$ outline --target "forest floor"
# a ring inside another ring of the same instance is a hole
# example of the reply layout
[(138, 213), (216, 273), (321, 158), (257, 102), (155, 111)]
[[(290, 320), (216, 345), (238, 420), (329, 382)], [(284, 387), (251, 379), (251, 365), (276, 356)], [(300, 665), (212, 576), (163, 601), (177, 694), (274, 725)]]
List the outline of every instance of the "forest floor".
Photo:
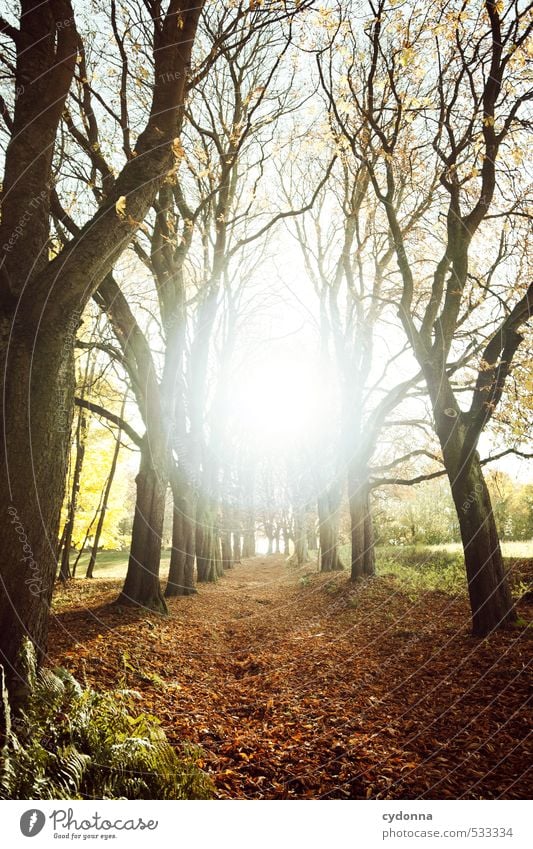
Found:
[[(50, 661), (100, 689), (126, 686), (142, 693), (139, 708), (157, 715), (174, 745), (186, 740), (202, 746), (201, 764), (212, 775), (219, 798), (354, 798), (359, 799), (528, 798), (532, 759), (530, 673), (533, 628), (521, 627), (480, 640), (470, 637), (467, 598), (430, 590), (414, 598), (392, 573), (352, 585), (345, 573), (317, 574), (315, 563), (297, 569), (280, 557), (257, 557), (233, 568), (217, 584), (201, 585), (197, 596), (170, 600), (170, 617), (111, 605), (121, 585), (120, 580), (77, 580), (56, 594), (50, 641)], [(531, 605), (521, 604), (520, 616), (531, 619)]]

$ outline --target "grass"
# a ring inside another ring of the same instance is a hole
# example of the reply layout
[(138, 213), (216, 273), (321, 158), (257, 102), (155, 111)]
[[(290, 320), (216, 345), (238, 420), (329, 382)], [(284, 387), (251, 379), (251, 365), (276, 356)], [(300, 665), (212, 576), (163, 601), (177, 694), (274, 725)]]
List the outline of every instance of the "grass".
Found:
[[(129, 554), (128, 550), (120, 551), (109, 551), (103, 550), (98, 553), (94, 571), (94, 577), (103, 579), (124, 578), (126, 574)], [(88, 563), (91, 555), (88, 553), (82, 555), (78, 564), (76, 572), (76, 578), (84, 578)], [(161, 566), (161, 577), (166, 579), (170, 560), (170, 550), (168, 549), (162, 551)], [(77, 555), (74, 551), (71, 557), (71, 567)]]
[[(533, 540), (525, 541), (505, 541), (501, 543), (502, 552), (504, 557), (513, 558), (533, 559)], [(459, 552), (463, 551), (461, 543), (450, 543), (450, 544), (431, 546), (426, 547), (431, 551), (436, 551)]]
[[(430, 591), (443, 593), (454, 596), (466, 593), (467, 587), (462, 546), (458, 544), (435, 546), (377, 546), (376, 551), (376, 569), (379, 576), (393, 576), (401, 583), (404, 590), (410, 597), (414, 598), (421, 593)], [(530, 588), (526, 573), (531, 573), (531, 564), (533, 560), (533, 541), (502, 543), (502, 549), (506, 565), (511, 571), (511, 583), (514, 595), (519, 598)], [(349, 562), (349, 546), (343, 546), (341, 552), (344, 562)]]
[(377, 571), (379, 575), (392, 575), (400, 581), (408, 594), (413, 597), (428, 591), (439, 592), (451, 595), (460, 594), (466, 592), (465, 569), (462, 551), (432, 550), (427, 547), (382, 547), (377, 550)]

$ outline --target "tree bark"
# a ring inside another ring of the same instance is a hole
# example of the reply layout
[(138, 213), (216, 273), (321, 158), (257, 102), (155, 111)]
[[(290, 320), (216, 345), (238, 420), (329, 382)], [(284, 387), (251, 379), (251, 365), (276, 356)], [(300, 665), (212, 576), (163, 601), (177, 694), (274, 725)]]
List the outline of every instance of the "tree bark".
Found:
[(238, 522), (234, 520), (234, 529), (232, 534), (233, 544), (233, 562), (236, 564), (241, 562), (242, 554), (241, 535), (241, 531), (238, 526)]
[(256, 556), (255, 532), (254, 527), (253, 517), (247, 516), (243, 535), (242, 558), (247, 559)]
[(204, 494), (198, 498), (196, 521), (196, 548), (197, 562), (198, 582), (215, 582), (217, 578), (217, 545), (214, 515), (209, 500)]
[(136, 605), (161, 612), (167, 613), (167, 606), (162, 593), (159, 578), (159, 573), (162, 535), (164, 518), (167, 480), (162, 467), (157, 468), (148, 449), (144, 448), (141, 452), (141, 466), (136, 479), (137, 493), (132, 534), (132, 540), (126, 579), (121, 593), (116, 603), (124, 605)]
[(170, 479), (173, 501), (172, 549), (168, 579), (165, 591), (165, 597), (188, 596), (196, 593), (195, 582), (195, 558), (196, 554), (195, 533), (195, 505), (192, 490), (181, 478), (178, 470), (173, 469)]
[(433, 405), (436, 431), (441, 445), (444, 465), (449, 479), (453, 498), (457, 513), (464, 553), (472, 618), (472, 633), (476, 636), (484, 636), (499, 628), (511, 625), (516, 621), (516, 614), (502, 555), (491, 501), (476, 448), (471, 442), (472, 415), (461, 411), (447, 382), (429, 373), (427, 382)]
[(472, 633), (476, 636), (484, 636), (499, 628), (511, 625), (517, 620), (506, 570), (504, 564), (489, 492), (485, 482), (477, 451), (464, 470), (447, 469), (458, 517), (464, 553), (472, 618)]
[[(2, 592), (0, 596), (0, 661), (4, 666), (11, 693), (16, 701), (20, 684), (22, 696), (25, 691), (18, 660), (23, 638), (30, 637), (41, 660), (46, 650), (49, 610), (57, 566), (57, 541), (67, 464), (68, 435), (71, 428), (74, 391), (72, 343), (67, 339), (67, 328), (62, 332), (57, 329), (49, 336), (43, 332), (34, 341), (20, 333), (12, 333), (9, 343), (4, 342), (0, 354), (6, 415), (1, 424), (6, 463), (2, 463), (0, 482), (0, 502), (3, 506), (4, 520), (0, 525), (0, 548), (2, 552)], [(50, 386), (60, 388), (61, 394), (50, 390)]]
[(223, 529), (221, 533), (221, 548), (223, 569), (227, 569), (232, 568), (234, 564), (233, 557), (233, 553), (231, 535), (231, 531), (227, 529)]
[(319, 523), (320, 561), (320, 572), (341, 571), (343, 567), (337, 551), (338, 539), (338, 512), (340, 501), (340, 492), (337, 486), (331, 487), (320, 495), (317, 500)]
[(302, 566), (309, 560), (307, 543), (307, 537), (305, 523), (305, 517), (302, 510), (296, 510), (294, 517), (295, 556), (296, 560), (298, 566)]
[[(288, 526), (284, 524), (283, 529), (283, 536), (284, 554), (286, 557), (290, 557), (290, 532)], [(306, 538), (306, 545), (307, 543), (307, 536)]]
[(372, 576), (375, 572), (374, 537), (370, 503), (370, 492), (367, 472), (356, 469), (351, 469), (348, 478), (348, 493), (351, 533), (351, 580), (356, 580), (365, 576)]

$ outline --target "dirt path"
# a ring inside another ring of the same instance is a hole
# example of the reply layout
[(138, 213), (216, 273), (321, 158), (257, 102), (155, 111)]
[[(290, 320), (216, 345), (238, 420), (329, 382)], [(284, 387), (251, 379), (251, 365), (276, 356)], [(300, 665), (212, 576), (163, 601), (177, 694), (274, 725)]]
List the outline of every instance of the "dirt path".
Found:
[(431, 592), (413, 603), (391, 575), (354, 586), (347, 583), (346, 574), (317, 575), (314, 564), (298, 570), (276, 557), (250, 560), (229, 571), (217, 585), (202, 585), (196, 597), (171, 601), (171, 617), (164, 618), (141, 611), (111, 608), (120, 581), (78, 581), (57, 597), (51, 639), (51, 658), (100, 687), (127, 685), (143, 692), (143, 708), (157, 714), (173, 742), (190, 740), (204, 747), (203, 765), (212, 773), (219, 797), (242, 798), (518, 798), (527, 797), (527, 772), (532, 758), (527, 743), (528, 715), (528, 666), (531, 656), (531, 629), (498, 634), (481, 642), (468, 636), (468, 612), (465, 600)]

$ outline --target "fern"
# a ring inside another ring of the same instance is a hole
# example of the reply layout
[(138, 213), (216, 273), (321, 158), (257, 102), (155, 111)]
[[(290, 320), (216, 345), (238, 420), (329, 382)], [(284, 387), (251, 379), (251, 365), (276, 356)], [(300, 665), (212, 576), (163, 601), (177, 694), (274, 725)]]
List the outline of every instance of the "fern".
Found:
[(180, 754), (170, 745), (157, 719), (149, 714), (134, 715), (134, 702), (141, 697), (134, 691), (123, 690), (101, 693), (83, 687), (65, 670), (37, 669), (33, 649), (28, 642), (23, 649), (23, 658), (29, 691), (24, 710), (14, 725), (11, 721), (8, 699), (2, 676), (0, 681), (4, 717), (5, 741), (0, 758), (0, 799), (79, 799), (83, 798), (172, 799), (210, 798), (213, 794), (211, 780), (196, 764), (201, 751), (185, 746)]

